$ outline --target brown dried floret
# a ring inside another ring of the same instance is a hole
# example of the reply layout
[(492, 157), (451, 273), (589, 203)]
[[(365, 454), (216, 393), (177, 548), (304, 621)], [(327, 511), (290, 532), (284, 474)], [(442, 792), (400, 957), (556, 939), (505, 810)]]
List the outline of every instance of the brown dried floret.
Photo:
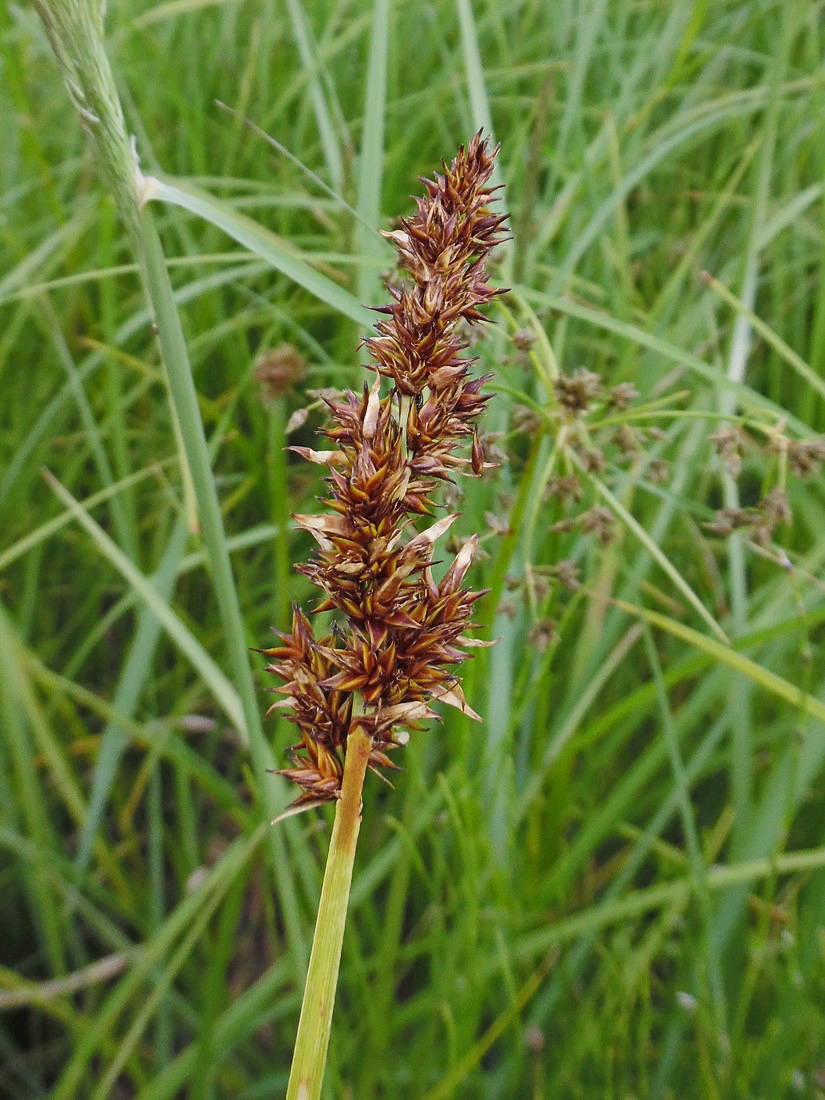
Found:
[(610, 407), (624, 412), (635, 401), (638, 396), (638, 392), (633, 384), (628, 382), (623, 382), (611, 388), (609, 395), (608, 403)]
[(534, 647), (540, 652), (544, 652), (550, 645), (559, 642), (559, 637), (556, 620), (549, 618), (535, 623), (528, 631), (526, 640), (529, 646)]
[(737, 530), (749, 529), (752, 539), (761, 546), (767, 546), (776, 527), (792, 522), (792, 514), (785, 491), (775, 486), (755, 507), (741, 508), (726, 508), (716, 513), (715, 521), (704, 525), (711, 533), (721, 537), (727, 537)]
[(745, 509), (729, 507), (717, 511), (714, 520), (703, 525), (709, 532), (720, 537), (727, 537), (735, 531), (750, 526), (753, 521), (752, 513)]
[(516, 348), (522, 351), (529, 351), (535, 342), (535, 334), (529, 329), (520, 329), (513, 334), (512, 339)]
[(661, 484), (668, 481), (670, 474), (670, 467), (668, 462), (663, 459), (653, 459), (650, 463), (647, 470), (647, 476), (650, 482), (654, 484)]
[(632, 457), (638, 454), (643, 449), (642, 440), (638, 431), (627, 424), (622, 424), (614, 434), (613, 440), (625, 457)]
[(788, 456), (791, 469), (797, 476), (804, 477), (818, 471), (819, 466), (825, 459), (825, 438), (820, 437), (809, 440), (790, 442), (788, 448)]
[(577, 591), (580, 587), (579, 571), (577, 566), (572, 562), (564, 558), (548, 569), (549, 575), (554, 577), (567, 589), (572, 592)]
[(287, 392), (293, 384), (303, 379), (306, 373), (307, 365), (306, 359), (291, 345), (285, 344), (273, 349), (266, 349), (258, 355), (253, 368), (254, 377), (260, 383), (265, 400), (270, 401)]
[(741, 457), (742, 433), (734, 425), (724, 425), (709, 437), (716, 451), (722, 458), (732, 477), (737, 478), (741, 472), (742, 461)]
[(600, 396), (602, 391), (601, 381), (598, 375), (588, 370), (580, 368), (571, 376), (560, 374), (554, 383), (554, 387), (558, 400), (571, 416), (578, 416), (587, 411), (594, 400)]
[(584, 468), (586, 472), (599, 474), (604, 472), (606, 465), (606, 460), (603, 452), (597, 449), (585, 450), (580, 451), (580, 457)]
[(773, 487), (759, 503), (757, 507), (763, 524), (771, 530), (784, 524), (791, 522), (792, 514), (786, 493), (780, 487)]
[(604, 507), (597, 506), (588, 510), (582, 517), (582, 531), (594, 533), (602, 545), (608, 545), (613, 537), (615, 525), (615, 518), (612, 512)]
[(579, 478), (575, 475), (560, 475), (550, 479), (545, 490), (546, 499), (572, 500), (577, 503), (582, 500), (582, 488)]

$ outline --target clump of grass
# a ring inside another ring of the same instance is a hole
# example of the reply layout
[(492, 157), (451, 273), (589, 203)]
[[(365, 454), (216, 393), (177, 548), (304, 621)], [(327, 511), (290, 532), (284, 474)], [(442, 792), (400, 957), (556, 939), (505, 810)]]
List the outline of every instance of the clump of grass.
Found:
[[(320, 1094), (361, 808), (361, 791), (366, 768), (379, 772), (394, 766), (388, 754), (401, 745), (407, 732), (436, 716), (432, 702), (448, 703), (474, 718), (454, 670), (473, 646), (488, 644), (469, 637), (471, 610), (482, 594), (462, 586), (479, 541), (476, 534), (466, 541), (439, 582), (433, 575), (433, 546), (458, 517), (449, 513), (417, 532), (414, 520), (434, 515), (436, 489), (457, 470), (480, 474), (486, 465), (476, 423), (489, 397), (480, 391), (488, 376), (472, 377), (463, 325), (484, 322), (480, 308), (499, 292), (489, 286), (485, 258), (501, 239), (505, 216), (490, 211), (495, 150), (478, 133), (434, 181), (425, 181), (427, 191), (415, 214), (389, 235), (412, 285), (396, 291), (366, 345), (374, 361), (375, 383), (340, 399), (327, 399), (333, 425), (326, 432), (335, 449), (292, 448), (328, 469), (329, 513), (319, 516), (299, 515), (294, 518), (319, 543), (315, 559), (299, 568), (324, 594), (315, 610), (337, 613), (332, 631), (316, 640), (310, 620), (296, 606), (291, 634), (280, 634), (281, 644), (263, 651), (273, 661), (267, 669), (285, 681), (284, 698), (269, 709), (286, 708), (302, 737), (291, 750), (294, 766), (280, 772), (302, 788), (293, 813), (336, 800), (336, 814), (288, 1095), (313, 1096)], [(460, 445), (469, 443), (469, 456), (459, 454)], [(382, 377), (390, 383), (382, 398)]]
[[(482, 4), (445, 6), (429, 22), (417, 7), (383, 2), (350, 20), (339, 5), (289, 5), (288, 19), (268, 18), (258, 5), (156, 5), (108, 5), (119, 89), (126, 94), (125, 197), (135, 207), (129, 133), (136, 132), (144, 171), (184, 173), (154, 182), (151, 210), (170, 251), (175, 298), (193, 335), (189, 347), (242, 617), (227, 629), (225, 579), (193, 524), (154, 337), (111, 204), (97, 189), (37, 25), (24, 4), (1, 8), (4, 257), (2, 527), (0, 636), (4, 874), (1, 1093), (17, 1097), (283, 1095), (320, 880), (317, 825), (304, 816), (269, 830), (287, 783), (264, 778), (274, 756), (259, 732), (261, 702), (249, 675), (249, 651), (306, 596), (287, 511), (313, 512), (308, 471), (282, 454), (294, 398), (273, 396), (264, 412), (254, 371), (264, 349), (292, 345), (308, 362), (307, 387), (353, 387), (353, 347), (382, 265), (372, 227), (404, 201), (411, 162), (426, 164), (482, 120), (504, 135), (515, 240), (494, 336), (497, 395), (486, 418), (508, 460), (496, 474), (467, 482), (462, 522), (481, 533), (473, 583), (491, 590), (499, 644), (461, 667), (465, 696), (485, 718), (480, 728), (447, 706), (443, 728), (413, 736), (393, 799), (374, 782), (360, 838), (327, 1088), (334, 1096), (679, 1094), (690, 1080), (704, 1096), (808, 1094), (820, 1087), (825, 1026), (821, 928), (824, 906), (822, 476), (799, 479), (821, 452), (825, 297), (822, 292), (823, 26), (811, 5), (611, 5), (564, 21), (548, 5), (514, 6), (492, 20)], [(293, 159), (269, 157), (213, 107), (224, 99), (277, 135)], [(554, 380), (587, 369), (603, 387), (581, 412), (562, 405)], [(608, 394), (631, 381), (641, 396), (628, 409), (610, 408)], [(47, 464), (70, 494), (57, 501), (41, 481)], [(402, 44), (415, 40), (415, 66), (394, 70)], [(82, 124), (97, 140), (94, 105)], [(225, 252), (227, 228), (244, 251)]]

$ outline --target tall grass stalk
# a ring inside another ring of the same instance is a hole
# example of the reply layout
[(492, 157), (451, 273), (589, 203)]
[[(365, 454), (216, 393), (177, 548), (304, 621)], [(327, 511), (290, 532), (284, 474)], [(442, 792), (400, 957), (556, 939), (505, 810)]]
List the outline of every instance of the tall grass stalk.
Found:
[[(232, 676), (239, 693), (245, 727), (237, 731), (242, 742), (248, 745), (256, 776), (262, 776), (272, 760), (264, 736), (248, 655), (247, 641), (227, 546), (220, 504), (182, 326), (151, 206), (144, 202), (145, 182), (133, 143), (127, 135), (124, 116), (103, 42), (103, 5), (93, 0), (37, 0), (36, 6), (58, 60), (70, 98), (91, 137), (101, 171), (136, 256), (156, 326), (176, 430), (182, 448), (180, 456), (184, 487), (191, 481), (197, 508), (196, 525), (204, 540)], [(269, 841), (297, 969), (301, 968), (304, 950), (283, 838), (274, 832)], [(267, 817), (273, 817), (278, 807), (272, 787), (255, 785), (255, 792)]]

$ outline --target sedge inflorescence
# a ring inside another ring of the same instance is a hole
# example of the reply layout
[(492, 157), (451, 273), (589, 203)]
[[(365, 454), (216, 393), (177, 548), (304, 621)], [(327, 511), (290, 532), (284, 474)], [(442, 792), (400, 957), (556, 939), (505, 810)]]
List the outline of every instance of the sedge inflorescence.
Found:
[(486, 466), (476, 422), (488, 400), (481, 387), (490, 376), (472, 377), (464, 327), (486, 319), (479, 309), (501, 291), (489, 287), (485, 258), (502, 239), (505, 216), (490, 211), (494, 190), (489, 185), (496, 152), (479, 133), (434, 180), (422, 180), (428, 193), (417, 201), (417, 212), (387, 236), (394, 244), (408, 284), (391, 292), (393, 303), (381, 308), (375, 335), (365, 341), (376, 377), (373, 385), (330, 400), (329, 449), (291, 448), (307, 459), (327, 467), (329, 491), (326, 514), (293, 516), (318, 544), (312, 561), (297, 568), (324, 593), (315, 611), (335, 611), (332, 631), (316, 639), (310, 619), (295, 606), (291, 633), (277, 633), (281, 643), (262, 652), (272, 661), (266, 668), (285, 682), (276, 691), (285, 696), (269, 709), (284, 708), (300, 731), (300, 741), (288, 751), (293, 766), (280, 772), (303, 788), (292, 808), (306, 808), (339, 798), (348, 736), (357, 723), (371, 740), (369, 766), (377, 772), (394, 766), (387, 754), (402, 742), (401, 734), (436, 716), (431, 704), (438, 700), (477, 718), (465, 700), (455, 669), (471, 647), (485, 644), (467, 636), (474, 604), (483, 595), (462, 585), (479, 540), (476, 534), (466, 541), (438, 582), (432, 573), (434, 545), (458, 517), (446, 514), (419, 531), (415, 521), (436, 513), (435, 490), (455, 472), (481, 473)]

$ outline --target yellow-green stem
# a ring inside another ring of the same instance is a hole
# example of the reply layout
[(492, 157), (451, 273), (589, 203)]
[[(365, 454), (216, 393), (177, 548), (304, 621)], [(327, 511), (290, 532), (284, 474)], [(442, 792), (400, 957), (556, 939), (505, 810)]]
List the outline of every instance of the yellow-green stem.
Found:
[(326, 866), (286, 1100), (316, 1100), (320, 1096), (328, 1046), (357, 841), (360, 828), (362, 788), (372, 742), (355, 717), (348, 737), (340, 800), (337, 801), (334, 824)]

